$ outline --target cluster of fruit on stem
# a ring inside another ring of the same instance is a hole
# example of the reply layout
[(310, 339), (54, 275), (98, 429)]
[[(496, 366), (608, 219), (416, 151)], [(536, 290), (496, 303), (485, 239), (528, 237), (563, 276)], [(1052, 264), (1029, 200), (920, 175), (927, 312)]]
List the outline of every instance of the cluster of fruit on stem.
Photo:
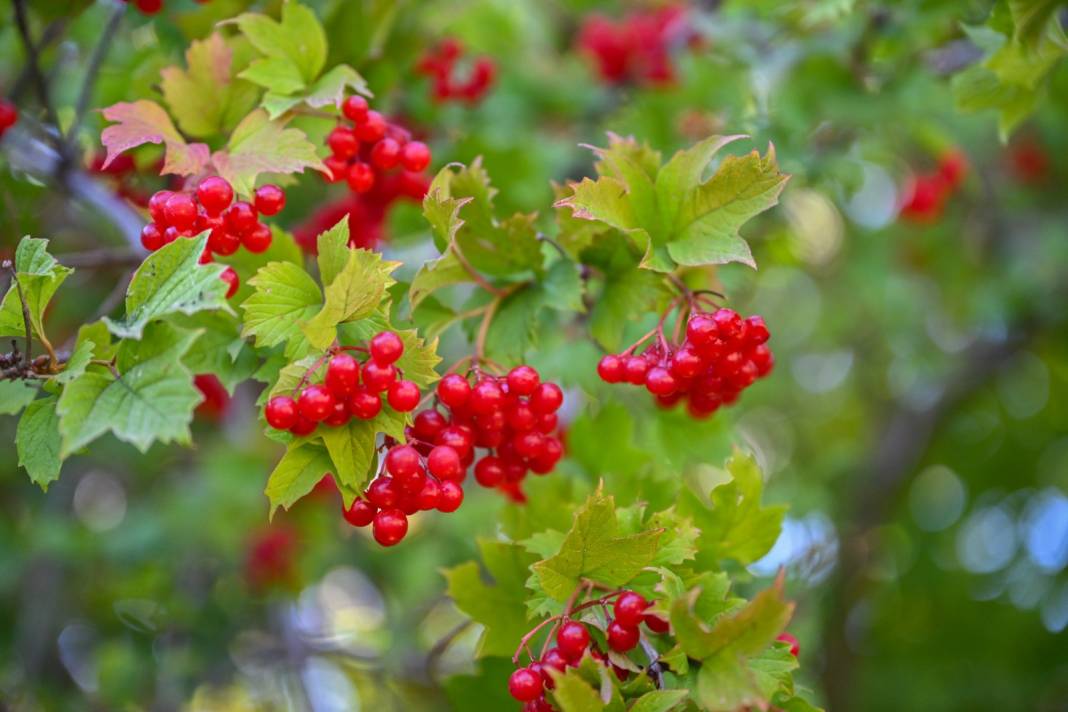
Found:
[[(771, 372), (775, 360), (767, 344), (770, 334), (762, 316), (743, 318), (731, 309), (722, 308), (704, 312), (702, 305), (706, 303), (704, 295), (688, 293), (676, 304), (682, 304), (672, 340), (665, 335), (665, 323), (675, 306), (669, 307), (655, 328), (623, 352), (604, 356), (597, 366), (599, 377), (607, 383), (625, 383), (645, 386), (661, 407), (671, 408), (685, 399), (689, 414), (696, 418), (709, 417), (722, 406), (733, 404), (743, 390)], [(679, 333), (684, 323), (686, 328), (679, 341)]]
[(432, 96), (435, 102), (460, 101), (475, 104), (482, 100), (492, 86), (496, 75), (496, 66), (491, 58), (484, 56), (477, 57), (472, 61), (468, 75), (464, 80), (457, 77), (457, 65), (463, 60), (464, 49), (459, 41), (450, 38), (443, 41), (436, 47), (427, 51), (416, 66), (418, 72), (430, 78), (432, 85)]
[(342, 103), (342, 115), (353, 124), (348, 126), (339, 123), (327, 136), (326, 142), (332, 154), (325, 160), (329, 182), (345, 181), (354, 193), (367, 193), (392, 170), (399, 167), (408, 172), (419, 173), (426, 169), (431, 161), (431, 151), (425, 143), (413, 140), (409, 131), (387, 119), (380, 112), (370, 109), (366, 98), (353, 94)]
[(597, 13), (586, 18), (579, 32), (577, 43), (579, 51), (591, 57), (602, 81), (609, 84), (634, 83), (660, 85), (672, 83), (675, 75), (671, 54), (673, 46), (690, 41), (693, 35), (688, 25), (685, 6), (669, 5), (655, 10), (633, 12), (616, 22)]
[(16, 106), (8, 100), (0, 98), (0, 138), (2, 138), (6, 131), (18, 121), (18, 112)]
[(901, 215), (908, 220), (921, 223), (934, 221), (941, 215), (948, 200), (961, 184), (968, 170), (968, 162), (966, 157), (960, 150), (952, 150), (943, 154), (939, 159), (933, 171), (918, 173), (909, 177), (902, 189)]
[[(333, 427), (344, 425), (352, 418), (369, 420), (381, 413), (383, 393), (390, 408), (400, 412), (411, 412), (418, 405), (421, 395), (417, 384), (403, 378), (395, 363), (404, 354), (403, 340), (393, 331), (384, 331), (375, 335), (366, 346), (339, 346), (332, 350), (318, 363), (312, 366), (291, 395), (275, 395), (268, 400), (264, 413), (267, 423), (275, 429), (288, 431), (297, 436), (310, 435), (321, 424)], [(327, 361), (323, 383), (307, 383), (308, 378), (322, 366)], [(368, 357), (363, 364), (351, 353), (366, 353)]]
[[(482, 486), (500, 488), (515, 499), (523, 497), (519, 486), (529, 470), (539, 475), (551, 472), (563, 454), (563, 445), (555, 435), (558, 425), (556, 412), (563, 403), (563, 393), (555, 383), (543, 383), (536, 369), (522, 364), (501, 377), (474, 370), (466, 377), (454, 372), (442, 378), (436, 389), (437, 404), (418, 413), (406, 431), (404, 444), (387, 437), (384, 470), (343, 514), (353, 526), (372, 525), (374, 538), (385, 547), (398, 543), (407, 532), (407, 516), (431, 509), (447, 512), (455, 511), (463, 501), (462, 483), (473, 463), (475, 480)], [(479, 458), (477, 449), (485, 450)], [(476, 378), (473, 387), (469, 377)]]

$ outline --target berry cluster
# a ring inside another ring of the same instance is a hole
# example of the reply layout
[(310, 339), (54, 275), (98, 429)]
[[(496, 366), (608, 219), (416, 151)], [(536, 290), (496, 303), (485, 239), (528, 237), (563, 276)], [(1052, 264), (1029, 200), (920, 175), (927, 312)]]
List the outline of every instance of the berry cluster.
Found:
[[(551, 472), (563, 454), (562, 442), (554, 436), (558, 423), (556, 412), (563, 402), (563, 393), (555, 383), (543, 383), (536, 369), (522, 364), (501, 378), (479, 372), (473, 387), (467, 377), (455, 373), (445, 376), (436, 387), (437, 402), (448, 412), (447, 416), (434, 407), (418, 412), (406, 433), (406, 443), (393, 445), (385, 455), (385, 472), (371, 482), (364, 494), (344, 513), (347, 520), (355, 526), (373, 525), (373, 535), (382, 546), (398, 544), (407, 532), (407, 516), (431, 509), (447, 512), (455, 511), (463, 501), (462, 483), (473, 463), (475, 480), (482, 486), (517, 490), (529, 470), (542, 475)], [(476, 448), (487, 451), (476, 462)]]
[(671, 51), (673, 46), (689, 40), (691, 33), (687, 22), (685, 8), (680, 5), (670, 5), (659, 9), (643, 12), (634, 12), (619, 21), (613, 21), (601, 15), (592, 15), (586, 18), (579, 32), (577, 43), (579, 50), (591, 57), (602, 80), (610, 84), (634, 83), (656, 85), (670, 84), (674, 79)]
[(968, 164), (967, 158), (960, 151), (954, 150), (942, 155), (934, 171), (910, 176), (902, 190), (902, 201), (900, 212), (903, 217), (914, 222), (928, 223), (938, 219), (941, 215), (947, 201), (961, 184), (967, 172)]
[[(523, 712), (547, 712), (554, 709), (544, 695), (555, 686), (551, 671), (563, 672), (567, 667), (577, 666), (588, 650), (592, 658), (611, 669), (621, 681), (629, 678), (629, 671), (612, 663), (593, 640), (586, 625), (565, 615), (556, 620), (555, 646), (544, 651), (538, 660), (525, 667), (518, 668), (510, 677), (508, 683), (509, 692), (514, 699), (524, 703)], [(575, 611), (591, 607), (601, 607), (605, 612), (606, 624), (603, 631), (608, 648), (617, 653), (625, 654), (637, 647), (642, 637), (642, 623), (651, 634), (660, 635), (669, 633), (670, 624), (658, 615), (648, 612), (651, 603), (635, 592), (623, 590), (606, 595), (578, 606)], [(521, 652), (526, 646), (536, 629), (525, 638), (513, 660), (517, 663)], [(607, 603), (614, 598), (610, 616)]]
[(16, 106), (8, 100), (0, 98), (0, 138), (2, 138), (6, 131), (18, 121), (18, 112)]
[[(370, 420), (381, 412), (383, 393), (390, 407), (399, 412), (408, 412), (417, 408), (421, 395), (417, 384), (400, 377), (401, 373), (395, 364), (404, 352), (403, 341), (395, 332), (385, 331), (375, 335), (366, 347), (343, 347), (327, 355), (325, 376), (322, 383), (298, 384), (299, 393), (296, 398), (284, 395), (273, 396), (267, 403), (264, 414), (268, 424), (275, 429), (288, 431), (297, 436), (310, 435), (321, 424), (335, 427), (346, 424), (351, 418)], [(362, 365), (349, 351), (366, 351), (370, 356)], [(322, 366), (321, 362), (308, 371), (312, 373)]]
[(388, 172), (398, 167), (408, 172), (419, 173), (425, 170), (431, 162), (431, 151), (425, 143), (413, 140), (409, 131), (389, 121), (380, 113), (370, 109), (366, 99), (358, 95), (351, 95), (342, 103), (342, 113), (353, 125), (338, 125), (328, 134), (326, 142), (332, 154), (325, 161), (331, 182), (345, 181), (353, 192), (362, 194), (371, 191), (377, 183), (384, 181)]
[(229, 394), (218, 377), (213, 374), (195, 374), (194, 379), (194, 384), (204, 398), (197, 406), (195, 411), (196, 415), (212, 421), (218, 421), (225, 415), (231, 400)]
[(476, 57), (471, 64), (470, 71), (466, 79), (457, 79), (456, 65), (463, 60), (464, 50), (462, 46), (457, 40), (451, 38), (443, 41), (437, 47), (427, 51), (417, 65), (417, 71), (431, 79), (433, 99), (437, 102), (456, 101), (463, 101), (474, 104), (482, 100), (493, 84), (496, 73), (496, 66), (491, 58), (484, 56)]
[(689, 413), (696, 418), (708, 417), (721, 406), (733, 404), (743, 390), (770, 372), (774, 364), (773, 355), (766, 344), (770, 335), (762, 317), (754, 316), (744, 319), (731, 309), (720, 309), (712, 313), (694, 310), (687, 323), (684, 340), (679, 345), (671, 345), (663, 334), (663, 322), (645, 338), (657, 334), (659, 338), (640, 355), (633, 353), (646, 339), (640, 341), (619, 355), (605, 355), (597, 366), (599, 377), (607, 383), (626, 383), (645, 386), (662, 407), (671, 407), (686, 398)]

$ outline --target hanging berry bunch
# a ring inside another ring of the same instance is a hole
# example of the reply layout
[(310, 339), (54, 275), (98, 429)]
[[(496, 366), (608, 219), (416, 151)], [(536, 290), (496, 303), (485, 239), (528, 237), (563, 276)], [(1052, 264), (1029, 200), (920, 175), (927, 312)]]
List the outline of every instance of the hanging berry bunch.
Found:
[(591, 58), (602, 81), (611, 84), (633, 83), (659, 85), (672, 83), (675, 75), (671, 54), (673, 47), (689, 40), (692, 34), (687, 23), (685, 7), (670, 5), (659, 9), (645, 12), (634, 12), (617, 21), (595, 14), (586, 18), (579, 32), (577, 43), (579, 50)]
[(939, 219), (948, 200), (960, 186), (967, 172), (968, 164), (966, 156), (958, 150), (951, 150), (942, 155), (933, 171), (919, 173), (909, 177), (902, 189), (901, 215), (912, 222), (929, 223)]
[[(689, 320), (681, 312), (676, 323), (674, 344), (665, 334), (665, 322), (673, 309), (668, 310), (654, 329), (620, 354), (603, 356), (597, 367), (599, 377), (607, 383), (626, 383), (645, 387), (662, 407), (671, 407), (686, 399), (688, 412), (695, 418), (709, 417), (721, 406), (733, 404), (743, 390), (771, 372), (774, 364), (773, 355), (766, 343), (770, 335), (762, 316), (743, 318), (733, 310), (723, 308), (710, 312), (702, 311), (702, 304), (708, 304), (706, 295), (687, 293)], [(682, 340), (678, 342), (678, 333), (684, 323), (686, 328)]]
[(413, 140), (409, 131), (389, 121), (380, 112), (370, 109), (366, 98), (353, 94), (342, 103), (342, 113), (352, 126), (337, 125), (325, 139), (332, 154), (325, 160), (331, 182), (345, 181), (353, 192), (362, 194), (371, 191), (377, 183), (385, 181), (389, 172), (399, 168), (410, 173), (421, 173), (431, 164), (431, 152), (425, 143)]
[(0, 138), (2, 138), (6, 131), (14, 125), (18, 119), (18, 112), (16, 106), (8, 100), (0, 98)]
[(433, 98), (436, 102), (462, 101), (474, 104), (480, 102), (491, 88), (496, 76), (496, 65), (490, 57), (482, 56), (472, 59), (466, 79), (458, 76), (458, 65), (464, 61), (464, 49), (459, 41), (450, 38), (443, 41), (436, 47), (427, 51), (416, 66), (418, 72), (430, 78)]

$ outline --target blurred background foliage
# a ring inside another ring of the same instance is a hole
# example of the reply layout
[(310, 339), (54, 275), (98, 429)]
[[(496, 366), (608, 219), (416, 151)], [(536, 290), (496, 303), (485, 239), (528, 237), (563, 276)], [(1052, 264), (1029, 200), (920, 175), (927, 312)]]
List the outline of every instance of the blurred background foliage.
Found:
[[(591, 12), (619, 18), (659, 3), (525, 0), (326, 0), (310, 3), (325, 21), (333, 62), (349, 62), (367, 77), (380, 105), (431, 141), (436, 166), (483, 157), (503, 211), (538, 211), (549, 228), (554, 183), (591, 174), (591, 154), (579, 144), (604, 145), (606, 131), (635, 135), (667, 153), (710, 133), (747, 133), (761, 150), (772, 141), (784, 171), (794, 174), (780, 205), (747, 229), (760, 270), (731, 266), (713, 275), (741, 312), (763, 314), (772, 331), (778, 369), (730, 410), (701, 423), (605, 388), (593, 375), (599, 351), (582, 329), (560, 330), (546, 317), (532, 362), (569, 389), (569, 456), (555, 476), (532, 483), (525, 515), (492, 493), (478, 492), (455, 516), (413, 521), (414, 533), (397, 550), (382, 550), (337, 517), (338, 496), (327, 488), (268, 525), (262, 487), (279, 451), (259, 433), (251, 388), (198, 419), (193, 452), (157, 447), (144, 456), (111, 440), (72, 460), (63, 478), (42, 494), (17, 468), (13, 447), (0, 448), (0, 698), (15, 710), (510, 709), (503, 683), (509, 667), (472, 677), (475, 630), (448, 637), (464, 619), (445, 597), (440, 569), (476, 557), (475, 536), (493, 536), (498, 522), (570, 515), (553, 507), (579, 499), (603, 478), (619, 501), (670, 502), (682, 471), (723, 460), (734, 442), (755, 452), (768, 478), (765, 498), (791, 507), (773, 552), (747, 572), (756, 589), (784, 565), (798, 613), (791, 629), (802, 641), (802, 678), (829, 710), (1068, 710), (1068, 335), (1064, 320), (1068, 281), (1068, 82), (1059, 3), (967, 0), (741, 0), (682, 4), (684, 29), (671, 44), (671, 81), (606, 83), (575, 39)], [(182, 0), (150, 18), (128, 9), (96, 84), (93, 107), (155, 94), (160, 68), (180, 61), (186, 44), (254, 3), (218, 0), (202, 5)], [(9, 255), (21, 234), (49, 237), (57, 255), (123, 244), (108, 221), (0, 159), (0, 250)], [(114, 4), (36, 0), (29, 4), (37, 33), (59, 24), (63, 36), (42, 50), (57, 107), (74, 105), (86, 60)], [(413, 70), (425, 51), (447, 37), (497, 64), (496, 81), (480, 104), (434, 102), (428, 80)], [(118, 266), (77, 271), (49, 318), (64, 339), (108, 297)], [(390, 212), (381, 249), (416, 266), (432, 255), (418, 205), (400, 203)], [(968, 167), (958, 187), (930, 210), (909, 213), (909, 192), (948, 155), (963, 155)], [(346, 190), (309, 177), (291, 186), (283, 222), (293, 229)], [(21, 49), (8, 4), (0, 10), (0, 90), (26, 92)], [(96, 151), (101, 119), (93, 114), (80, 135), (88, 153)], [(143, 190), (156, 189), (151, 151), (142, 151)], [(455, 336), (442, 345), (447, 364), (470, 348)], [(13, 443), (14, 419), (3, 418), (0, 441)], [(1021, 24), (1033, 12), (1049, 25)]]

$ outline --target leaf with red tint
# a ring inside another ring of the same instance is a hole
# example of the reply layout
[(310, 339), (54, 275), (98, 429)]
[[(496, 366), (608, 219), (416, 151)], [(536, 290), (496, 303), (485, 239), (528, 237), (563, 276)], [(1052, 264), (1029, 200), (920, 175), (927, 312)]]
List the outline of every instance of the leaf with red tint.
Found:
[(107, 157), (101, 168), (106, 168), (117, 156), (125, 151), (147, 143), (164, 144), (166, 149), (164, 164), (160, 174), (192, 175), (201, 172), (208, 163), (209, 151), (207, 145), (200, 143), (188, 144), (178, 131), (164, 109), (154, 102), (141, 100), (134, 102), (120, 102), (102, 110), (104, 118), (115, 123), (102, 131), (101, 140), (107, 150)]
[(234, 130), (225, 150), (216, 151), (211, 158), (219, 174), (228, 180), (238, 193), (246, 194), (251, 193), (258, 175), (262, 173), (280, 173), (285, 174), (303, 172), (305, 168), (312, 168), (326, 173), (326, 169), (316, 154), (315, 146), (309, 142), (304, 132), (298, 129), (285, 128), (285, 121), (271, 120), (263, 109), (256, 109), (247, 115)]

